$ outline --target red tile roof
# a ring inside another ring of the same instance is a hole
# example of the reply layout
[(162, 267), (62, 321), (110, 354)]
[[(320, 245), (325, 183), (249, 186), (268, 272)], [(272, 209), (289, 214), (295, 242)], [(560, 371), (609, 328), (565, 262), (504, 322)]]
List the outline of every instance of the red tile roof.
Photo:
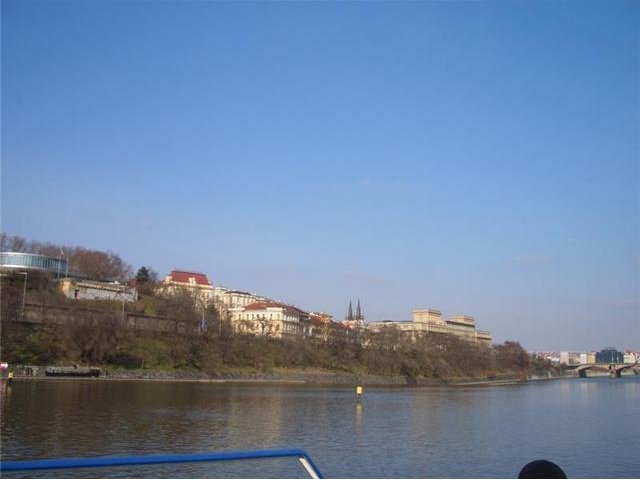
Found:
[(201, 285), (210, 286), (212, 282), (210, 282), (205, 274), (199, 272), (181, 271), (177, 270), (173, 270), (170, 274), (171, 280), (176, 282), (183, 283), (190, 283), (189, 279), (193, 278), (197, 285)]

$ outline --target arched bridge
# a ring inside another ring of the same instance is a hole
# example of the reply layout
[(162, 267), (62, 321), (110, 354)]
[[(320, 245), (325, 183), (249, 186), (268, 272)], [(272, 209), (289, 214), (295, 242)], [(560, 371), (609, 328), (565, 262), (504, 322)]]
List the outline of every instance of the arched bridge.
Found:
[(573, 365), (568, 368), (571, 369), (576, 370), (581, 378), (587, 378), (587, 370), (594, 369), (609, 371), (611, 378), (620, 378), (623, 371), (629, 369), (633, 370), (636, 375), (640, 374), (640, 366), (638, 362), (634, 363), (616, 364), (611, 363), (589, 364)]

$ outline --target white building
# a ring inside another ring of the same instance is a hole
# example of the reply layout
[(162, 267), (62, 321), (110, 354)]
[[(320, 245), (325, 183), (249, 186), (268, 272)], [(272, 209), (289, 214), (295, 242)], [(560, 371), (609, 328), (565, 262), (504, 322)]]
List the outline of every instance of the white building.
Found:
[(229, 310), (231, 317), (231, 321), (234, 331), (240, 333), (267, 336), (278, 338), (293, 336), (303, 336), (309, 320), (309, 314), (296, 307), (275, 301), (266, 300), (252, 303), (244, 307), (237, 307)]
[(160, 292), (163, 294), (173, 295), (182, 292), (186, 292), (190, 294), (194, 300), (203, 305), (207, 305), (214, 300), (214, 288), (212, 284), (204, 273), (177, 270), (173, 270), (170, 274), (166, 276), (164, 281), (160, 287)]
[(473, 317), (465, 315), (454, 316), (447, 320), (443, 320), (441, 311), (432, 309), (413, 309), (412, 321), (391, 321), (387, 320), (378, 322), (369, 322), (368, 327), (371, 331), (379, 331), (383, 328), (389, 327), (393, 327), (405, 332), (411, 332), (412, 334), (433, 333), (450, 334), (474, 343), (481, 343), (486, 345), (490, 345), (492, 340), (491, 334), (486, 331), (477, 330), (475, 326), (475, 321)]
[(245, 291), (229, 289), (224, 287), (219, 286), (214, 288), (214, 293), (216, 305), (220, 307), (223, 307), (228, 310), (231, 309), (243, 308), (253, 303), (268, 300), (264, 297), (260, 296)]
[(59, 281), (59, 287), (67, 298), (79, 300), (111, 300), (129, 302), (135, 302), (138, 298), (136, 289), (116, 282), (104, 282), (89, 280), (82, 280), (66, 278)]

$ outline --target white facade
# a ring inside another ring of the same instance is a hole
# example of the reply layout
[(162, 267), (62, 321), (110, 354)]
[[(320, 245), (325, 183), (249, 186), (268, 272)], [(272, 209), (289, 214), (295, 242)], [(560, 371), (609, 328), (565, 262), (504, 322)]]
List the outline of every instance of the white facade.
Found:
[(159, 289), (159, 293), (166, 295), (174, 295), (182, 292), (186, 292), (191, 295), (194, 300), (201, 305), (205, 306), (214, 301), (214, 287), (205, 274), (197, 272), (180, 271), (175, 270), (165, 277), (165, 278)]
[(266, 300), (264, 297), (253, 294), (252, 293), (238, 290), (234, 290), (223, 287), (214, 287), (214, 293), (216, 305), (223, 307), (227, 309), (243, 308), (253, 303)]
[(239, 333), (250, 334), (280, 338), (287, 336), (301, 336), (304, 334), (305, 324), (309, 319), (309, 314), (295, 307), (277, 302), (271, 301), (259, 301), (243, 307), (236, 307), (229, 310), (231, 321), (234, 331)]
[(441, 312), (437, 310), (429, 309), (413, 309), (413, 321), (392, 321), (368, 322), (368, 328), (375, 332), (387, 327), (394, 327), (403, 332), (410, 332), (414, 334), (427, 333), (435, 333), (450, 334), (474, 343), (479, 343), (487, 345), (491, 345), (492, 339), (491, 334), (486, 331), (477, 330), (475, 326), (475, 321), (473, 317), (464, 315), (454, 316), (447, 320), (443, 320)]
[(129, 302), (134, 302), (138, 299), (136, 289), (116, 282), (103, 282), (87, 280), (78, 280), (66, 278), (59, 281), (59, 287), (67, 298), (79, 300), (111, 300)]
[(639, 361), (640, 361), (640, 355), (636, 352), (627, 351), (624, 355), (624, 363), (635, 363)]

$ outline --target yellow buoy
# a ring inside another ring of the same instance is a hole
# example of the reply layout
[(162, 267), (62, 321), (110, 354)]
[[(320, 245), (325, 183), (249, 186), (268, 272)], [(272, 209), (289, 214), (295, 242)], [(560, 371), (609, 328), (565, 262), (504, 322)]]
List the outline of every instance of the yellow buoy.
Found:
[(356, 393), (359, 399), (361, 397), (363, 393), (363, 389), (362, 385), (357, 385), (356, 388)]

